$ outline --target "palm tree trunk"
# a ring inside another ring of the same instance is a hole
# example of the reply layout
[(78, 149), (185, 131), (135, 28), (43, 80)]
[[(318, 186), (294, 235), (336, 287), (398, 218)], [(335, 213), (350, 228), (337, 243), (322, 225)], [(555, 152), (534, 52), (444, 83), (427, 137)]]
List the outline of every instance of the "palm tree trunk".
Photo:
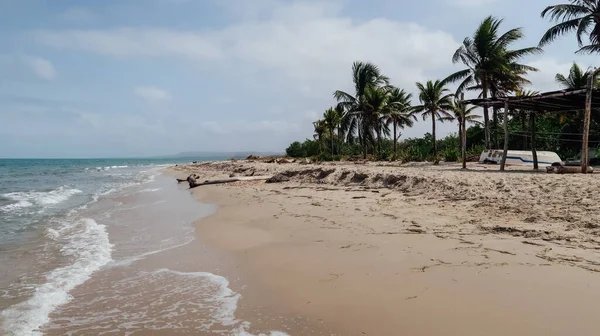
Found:
[(367, 155), (367, 144), (366, 144), (362, 122), (359, 121), (358, 124), (358, 131), (359, 141), (361, 145), (363, 152), (363, 159), (366, 159)]
[(337, 132), (338, 138), (337, 145), (338, 143), (338, 155), (341, 155), (341, 148), (343, 140), (343, 137), (341, 135), (341, 126), (338, 126)]
[[(484, 106), (484, 125), (485, 145), (486, 149), (490, 149), (490, 139), (489, 118), (489, 107), (485, 105)], [(484, 78), (483, 84), (482, 97), (483, 99), (487, 99), (487, 82)]]
[(433, 147), (434, 163), (437, 163), (437, 152), (436, 133), (436, 118), (435, 118), (437, 113), (434, 111), (433, 110), (431, 115), (432, 123), (432, 135)]
[(464, 169), (466, 169), (466, 121), (464, 117), (463, 117), (461, 121), (461, 147), (462, 167)]
[(520, 112), (521, 116), (521, 131), (523, 135), (522, 136), (522, 149), (524, 150), (528, 150), (527, 137), (526, 130), (527, 132), (526, 119), (526, 113), (523, 111)]
[[(493, 106), (492, 111), (492, 121), (491, 140), (493, 141), (495, 148), (499, 148), (498, 129), (498, 108), (497, 106)], [(496, 100), (497, 95), (496, 90), (492, 90), (491, 92), (492, 100)]]
[(381, 159), (382, 151), (382, 146), (381, 131), (381, 127), (379, 126), (377, 126), (377, 132), (378, 150), (378, 154)]
[(458, 119), (458, 124), (459, 130), (458, 134), (461, 144), (462, 142), (462, 118)]
[(396, 160), (397, 152), (397, 124), (395, 120), (393, 123), (394, 130), (393, 134), (394, 138), (394, 151), (393, 158), (394, 162)]
[[(492, 133), (492, 137), (495, 148), (501, 148), (499, 147), (498, 128), (498, 109), (495, 105), (493, 108), (492, 117), (492, 121), (493, 129), (491, 133)], [(495, 95), (492, 97), (495, 98)]]
[(334, 151), (334, 144), (333, 131), (334, 127), (331, 127), (330, 130), (330, 143), (331, 149), (330, 147), (332, 159), (333, 161)]

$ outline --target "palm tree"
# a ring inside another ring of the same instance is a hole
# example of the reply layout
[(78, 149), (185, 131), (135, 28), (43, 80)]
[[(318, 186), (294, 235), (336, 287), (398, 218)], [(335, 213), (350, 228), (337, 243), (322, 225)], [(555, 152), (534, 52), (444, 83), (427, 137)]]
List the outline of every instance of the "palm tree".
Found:
[[(547, 31), (540, 40), (539, 46), (542, 47), (552, 42), (562, 35), (575, 31), (578, 43), (580, 48), (576, 53), (591, 53), (600, 51), (600, 0), (571, 0), (569, 4), (560, 4), (546, 7), (541, 14), (542, 18), (549, 17), (550, 20), (558, 23)], [(584, 45), (584, 35), (588, 36), (589, 44)]]
[[(563, 74), (557, 73), (555, 77), (556, 82), (563, 86), (564, 88), (569, 89), (578, 89), (585, 88), (589, 77), (593, 72), (590, 68), (584, 72), (581, 68), (577, 63), (573, 63), (572, 67), (570, 69), (569, 73), (566, 77)], [(595, 80), (594, 87), (598, 87), (599, 83), (598, 79)]]
[(330, 108), (324, 112), (322, 121), (325, 128), (329, 131), (330, 143), (330, 147), (332, 159), (334, 155), (334, 131), (340, 126), (342, 116), (338, 113), (338, 109)]
[[(587, 87), (587, 82), (590, 76), (593, 76), (593, 70), (589, 69), (585, 71), (576, 63), (574, 62), (567, 76), (557, 73), (555, 77), (555, 81), (566, 89), (581, 89)], [(577, 124), (578, 124), (577, 129), (580, 133), (583, 133), (583, 126), (584, 110), (578, 111)], [(559, 115), (561, 125), (567, 117), (568, 113), (562, 113)], [(594, 88), (599, 88), (600, 81), (596, 78), (594, 78), (594, 82), (593, 84)]]
[(314, 122), (313, 121), (314, 133), (313, 138), (317, 141), (319, 142), (319, 149), (321, 152), (322, 148), (322, 140), (325, 133), (327, 129), (326, 126), (325, 122), (322, 120), (318, 120)]
[(352, 68), (352, 75), (355, 91), (353, 95), (340, 90), (335, 91), (333, 95), (337, 99), (339, 107), (347, 113), (342, 123), (347, 136), (350, 141), (353, 138), (356, 132), (363, 148), (363, 154), (366, 158), (367, 150), (367, 143), (370, 139), (371, 134), (369, 130), (368, 123), (364, 120), (366, 107), (364, 103), (365, 97), (365, 93), (371, 88), (383, 87), (389, 84), (389, 78), (383, 75), (378, 67), (372, 63), (364, 62), (354, 62)]
[(337, 115), (339, 119), (337, 132), (338, 138), (338, 154), (342, 154), (342, 144), (344, 139), (344, 135), (347, 130), (348, 121), (350, 118), (350, 114), (345, 110), (343, 106), (338, 105), (334, 108), (334, 110)]
[[(523, 150), (528, 150), (527, 137), (527, 111), (523, 110), (513, 110), (514, 115), (518, 116), (520, 120), (521, 126), (522, 142), (522, 146)], [(535, 96), (539, 94), (539, 91), (523, 90), (516, 90), (515, 95), (517, 97), (522, 97), (522, 98)]]
[[(461, 62), (468, 67), (449, 76), (443, 82), (444, 84), (460, 81), (457, 91), (457, 95), (467, 90), (482, 89), (481, 97), (485, 99), (491, 92), (493, 97), (500, 92), (500, 83), (514, 81), (516, 74), (521, 75), (528, 71), (538, 71), (534, 68), (517, 62), (526, 55), (542, 52), (539, 48), (535, 47), (512, 50), (508, 49), (511, 44), (523, 38), (521, 28), (512, 29), (503, 34), (498, 33), (502, 20), (490, 16), (484, 19), (472, 37), (466, 37), (453, 56), (453, 63)], [(489, 113), (487, 105), (484, 109), (484, 124), (486, 148), (490, 147)]]
[(383, 116), (387, 108), (389, 97), (390, 97), (388, 87), (375, 87), (371, 86), (365, 92), (363, 98), (361, 117), (362, 121), (362, 132), (365, 139), (370, 140), (373, 144), (373, 131), (376, 138), (377, 144), (378, 154), (381, 155), (381, 148), (382, 136), (389, 134), (389, 129), (384, 122)]
[(444, 83), (438, 79), (434, 82), (430, 80), (424, 84), (420, 83), (416, 83), (417, 87), (419, 90), (419, 100), (421, 104), (413, 108), (414, 112), (423, 114), (422, 115), (424, 121), (427, 117), (431, 117), (432, 123), (432, 137), (434, 159), (437, 163), (436, 125), (436, 121), (440, 119), (443, 123), (444, 118), (452, 117), (449, 111), (452, 111), (452, 100), (453, 94), (448, 94), (449, 90), (444, 87)]
[(385, 112), (384, 111), (383, 121), (387, 127), (392, 126), (393, 132), (393, 136), (394, 146), (393, 148), (395, 160), (397, 153), (397, 145), (399, 137), (397, 133), (398, 128), (402, 129), (406, 126), (411, 127), (416, 118), (412, 110), (411, 103), (412, 94), (406, 92), (393, 86), (389, 91), (389, 95)]
[(463, 126), (466, 126), (466, 124), (481, 124), (479, 120), (481, 116), (474, 114), (474, 110), (478, 107), (476, 106), (469, 107), (464, 103), (456, 98), (452, 104), (452, 116), (443, 120), (457, 121), (459, 128), (459, 135), (461, 135), (463, 130)]

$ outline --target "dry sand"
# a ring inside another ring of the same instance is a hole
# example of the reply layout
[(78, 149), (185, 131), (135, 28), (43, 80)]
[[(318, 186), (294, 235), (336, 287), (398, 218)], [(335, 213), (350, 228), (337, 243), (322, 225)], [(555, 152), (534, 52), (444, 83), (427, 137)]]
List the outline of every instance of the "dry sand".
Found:
[[(202, 241), (233, 255), (247, 286), (240, 315), (262, 330), (285, 329), (269, 321), (252, 318), (254, 307), (267, 307), (319, 327), (315, 334), (360, 335), (598, 335), (597, 318), (600, 314), (600, 175), (555, 175), (514, 170), (499, 174), (496, 166), (471, 165), (470, 171), (462, 171), (455, 165), (359, 165), (348, 163), (309, 165), (238, 161), (195, 164), (173, 167), (181, 178), (196, 172), (203, 179), (221, 178), (234, 174), (241, 176), (283, 173), (290, 180), (282, 183), (244, 182), (195, 188), (194, 192), (202, 201), (219, 204), (221, 210), (196, 224)], [(288, 325), (290, 334), (301, 330)], [(300, 334), (313, 334), (304, 328)]]

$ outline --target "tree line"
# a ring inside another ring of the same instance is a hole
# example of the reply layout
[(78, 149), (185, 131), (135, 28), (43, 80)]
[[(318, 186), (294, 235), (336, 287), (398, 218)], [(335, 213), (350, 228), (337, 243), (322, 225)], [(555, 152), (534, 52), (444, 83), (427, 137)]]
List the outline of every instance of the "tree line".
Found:
[[(542, 48), (564, 35), (574, 32), (579, 46), (577, 53), (600, 53), (600, 0), (571, 0), (570, 3), (545, 7), (540, 16), (555, 23), (542, 37), (537, 46), (516, 49), (512, 47), (524, 37), (521, 27), (503, 31), (501, 27), (503, 20), (490, 16), (483, 20), (472, 35), (465, 38), (452, 57), (453, 64), (462, 64), (465, 68), (442, 79), (416, 83), (418, 95), (414, 97), (402, 88), (395, 87), (378, 66), (369, 62), (355, 62), (352, 67), (353, 92), (336, 91), (332, 94), (338, 103), (324, 112), (322, 118), (313, 122), (314, 136), (302, 143), (294, 141), (286, 151), (289, 156), (317, 156), (326, 160), (337, 159), (345, 155), (385, 159), (449, 161), (455, 158), (462, 141), (466, 141), (467, 146), (472, 154), (487, 148), (500, 148), (504, 135), (498, 128), (503, 116), (494, 108), (483, 107), (483, 118), (473, 113), (476, 106), (468, 106), (461, 102), (465, 92), (476, 92), (480, 98), (493, 98), (511, 95), (524, 96), (537, 95), (537, 91), (528, 91), (524, 88), (531, 83), (526, 75), (539, 70), (522, 62), (525, 57), (542, 53)], [(536, 117), (536, 131), (541, 134), (536, 148), (556, 151), (563, 157), (575, 155), (582, 145), (577, 143), (583, 128), (582, 112), (559, 114), (546, 114)], [(528, 149), (530, 145), (528, 125), (528, 111), (515, 110), (510, 113), (508, 122), (511, 135), (510, 148)], [(575, 62), (568, 74), (556, 74), (556, 82), (564, 89), (584, 88), (593, 69), (583, 69)], [(422, 138), (399, 141), (403, 129), (413, 126), (418, 117), (431, 121), (431, 131)], [(458, 121), (458, 135), (465, 134), (465, 140), (451, 134), (440, 142), (436, 135), (437, 123)], [(591, 145), (600, 139), (600, 113), (593, 111), (591, 126)], [(447, 89), (450, 84), (458, 84), (455, 93)], [(594, 86), (600, 86), (596, 80)]]

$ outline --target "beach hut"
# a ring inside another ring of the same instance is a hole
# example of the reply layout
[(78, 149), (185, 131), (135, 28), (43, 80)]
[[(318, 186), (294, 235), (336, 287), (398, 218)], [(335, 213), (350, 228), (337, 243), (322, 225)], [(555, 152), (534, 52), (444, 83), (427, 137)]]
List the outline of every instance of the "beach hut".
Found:
[(600, 96), (600, 90), (594, 89), (592, 84), (599, 71), (597, 69), (593, 74), (588, 77), (587, 87), (580, 89), (569, 89), (556, 91), (546, 92), (533, 96), (525, 97), (509, 96), (492, 98), (463, 100), (464, 103), (475, 105), (482, 107), (486, 106), (504, 109), (504, 145), (502, 158), (500, 164), (500, 170), (503, 171), (507, 162), (509, 134), (508, 129), (508, 111), (511, 109), (519, 109), (529, 111), (531, 135), (531, 149), (534, 170), (539, 168), (539, 159), (535, 147), (535, 118), (537, 113), (544, 113), (559, 112), (564, 113), (584, 110), (584, 127), (582, 139), (581, 170), (584, 174), (588, 172), (589, 158), (588, 148), (591, 110), (600, 108), (600, 103), (592, 98)]

